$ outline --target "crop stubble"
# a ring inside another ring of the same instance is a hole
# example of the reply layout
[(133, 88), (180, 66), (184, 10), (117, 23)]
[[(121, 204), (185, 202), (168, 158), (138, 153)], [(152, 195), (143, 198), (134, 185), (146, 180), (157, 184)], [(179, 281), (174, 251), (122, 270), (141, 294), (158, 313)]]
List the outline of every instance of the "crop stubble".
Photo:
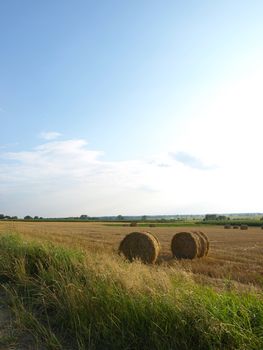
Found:
[[(166, 268), (175, 264), (179, 265), (184, 269), (193, 273), (200, 282), (223, 280), (230, 281), (235, 281), (245, 284), (252, 284), (263, 289), (263, 234), (260, 227), (254, 227), (250, 228), (246, 231), (236, 230), (224, 230), (224, 226), (197, 226), (192, 228), (180, 227), (152, 227), (147, 230), (155, 234), (160, 241), (162, 250), (159, 258), (157, 264)], [(98, 250), (102, 249), (110, 251), (117, 250), (120, 242), (128, 233), (132, 232), (131, 227), (105, 225), (105, 223), (73, 222), (0, 222), (0, 233), (13, 232), (21, 233), (26, 239), (43, 240), (76, 248)], [(208, 256), (201, 259), (176, 261), (172, 256), (170, 248), (172, 238), (175, 232), (201, 230), (208, 236), (210, 243), (210, 250)], [(138, 231), (143, 231), (146, 229), (138, 227)]]

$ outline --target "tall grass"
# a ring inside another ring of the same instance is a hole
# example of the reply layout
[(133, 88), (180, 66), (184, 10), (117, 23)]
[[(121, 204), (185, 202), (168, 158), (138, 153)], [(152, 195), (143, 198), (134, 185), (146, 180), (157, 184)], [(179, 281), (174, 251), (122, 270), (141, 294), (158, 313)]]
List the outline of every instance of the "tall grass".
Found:
[(51, 349), (146, 349), (256, 349), (263, 349), (263, 310), (262, 297), (258, 295), (237, 293), (229, 291), (216, 292), (210, 288), (195, 284), (190, 275), (179, 270), (143, 265), (139, 261), (131, 264), (112, 254), (100, 252), (89, 252), (85, 255), (53, 246), (24, 242), (18, 236), (6, 235), (0, 237), (0, 280), (9, 295), (13, 310), (20, 325), (40, 339)]

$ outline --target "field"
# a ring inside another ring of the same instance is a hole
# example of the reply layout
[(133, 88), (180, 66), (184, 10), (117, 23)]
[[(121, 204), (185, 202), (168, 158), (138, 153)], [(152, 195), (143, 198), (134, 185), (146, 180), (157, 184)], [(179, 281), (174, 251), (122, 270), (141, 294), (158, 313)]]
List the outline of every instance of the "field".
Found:
[[(216, 350), (223, 349), (258, 350), (263, 348), (263, 302), (262, 298), (263, 280), (263, 229), (254, 227), (244, 231), (231, 229), (225, 230), (222, 226), (182, 227), (152, 227), (147, 229), (155, 234), (161, 242), (162, 252), (156, 265), (145, 265), (138, 262), (128, 263), (116, 253), (120, 241), (127, 233), (142, 229), (106, 223), (12, 222), (4, 222), (0, 223), (0, 282), (2, 286), (3, 300), (8, 300), (15, 322), (11, 327), (13, 343), (9, 343), (10, 335), (3, 333), (0, 325), (0, 349), (21, 349), (21, 343), (14, 334), (14, 329), (28, 333), (35, 337), (31, 349), (105, 350), (134, 350), (141, 349)], [(191, 261), (182, 260), (178, 261), (171, 258), (170, 243), (173, 233), (193, 229), (204, 231), (209, 238), (211, 246), (208, 257)], [(48, 243), (55, 243), (54, 247)]]
[[(245, 231), (231, 229), (227, 230), (220, 226), (172, 227), (148, 227), (139, 228), (125, 227), (121, 224), (89, 223), (71, 222), (67, 223), (53, 222), (0, 222), (0, 232), (17, 232), (29, 239), (52, 242), (73, 248), (90, 250), (117, 251), (119, 243), (126, 234), (138, 230), (148, 230), (156, 235), (160, 241), (162, 249), (158, 264), (164, 266), (180, 265), (180, 267), (195, 274), (195, 278), (200, 282), (212, 284), (219, 287), (221, 282), (223, 283), (239, 282), (245, 285), (253, 285), (259, 288), (263, 288), (263, 230), (259, 227), (252, 227)], [(197, 259), (193, 261), (174, 261), (171, 256), (170, 245), (171, 240), (174, 233), (187, 230), (197, 230), (201, 230), (209, 236), (210, 244), (210, 251), (208, 256), (202, 259)]]

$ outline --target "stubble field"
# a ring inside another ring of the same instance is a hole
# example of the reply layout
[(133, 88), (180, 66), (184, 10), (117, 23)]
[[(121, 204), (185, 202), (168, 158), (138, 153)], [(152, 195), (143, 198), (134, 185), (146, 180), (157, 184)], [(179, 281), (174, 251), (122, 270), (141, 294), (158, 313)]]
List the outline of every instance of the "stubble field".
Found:
[[(133, 231), (149, 231), (154, 233), (159, 239), (162, 247), (161, 254), (157, 262), (158, 266), (168, 269), (173, 266), (175, 266), (192, 273), (195, 280), (199, 283), (212, 285), (217, 288), (226, 287), (228, 284), (232, 288), (250, 288), (263, 289), (263, 230), (258, 227), (251, 227), (246, 231), (230, 229), (226, 230), (221, 226), (171, 227), (128, 227), (121, 224), (118, 226), (107, 223), (71, 222), (0, 222), (0, 233), (18, 233), (28, 239), (51, 242), (72, 248), (96, 251), (113, 252), (117, 252), (118, 246), (123, 237), (127, 234)], [(170, 248), (170, 243), (173, 236), (176, 232), (184, 231), (201, 230), (206, 233), (210, 241), (210, 250), (207, 257), (190, 261), (185, 260), (179, 261), (172, 259)]]

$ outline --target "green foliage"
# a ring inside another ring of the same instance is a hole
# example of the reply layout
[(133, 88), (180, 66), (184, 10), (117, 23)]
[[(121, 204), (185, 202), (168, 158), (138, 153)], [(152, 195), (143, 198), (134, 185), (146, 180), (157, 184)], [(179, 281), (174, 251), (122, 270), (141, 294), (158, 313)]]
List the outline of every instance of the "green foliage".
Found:
[(257, 227), (262, 226), (262, 221), (257, 220), (241, 219), (236, 219), (232, 220), (223, 220), (217, 221), (219, 220), (213, 220), (201, 221), (196, 224), (218, 225), (239, 225), (245, 224), (249, 226), (253, 226)]
[[(21, 325), (29, 329), (46, 343), (50, 349), (66, 349), (66, 343), (70, 349), (127, 349), (158, 350), (167, 349), (194, 350), (203, 349), (263, 349), (263, 310), (262, 297), (250, 294), (239, 294), (232, 292), (216, 292), (210, 288), (198, 285), (182, 273), (174, 270), (170, 275), (161, 275), (157, 268), (143, 266), (138, 263), (129, 264), (117, 256), (115, 257), (92, 253), (85, 257), (81, 254), (56, 247), (23, 242), (18, 236), (1, 236), (0, 241), (0, 276), (7, 276), (9, 281), (6, 285), (15, 314)], [(136, 282), (142, 276), (141, 285)]]
[(205, 221), (209, 221), (213, 220), (212, 221), (219, 220), (223, 220), (225, 221), (230, 219), (228, 217), (224, 215), (210, 214), (206, 214), (204, 220)]
[[(199, 221), (197, 224), (194, 222), (185, 221), (175, 222), (163, 222), (163, 223), (152, 221), (150, 221), (147, 223), (136, 222), (136, 226), (139, 227), (149, 227), (149, 224), (154, 223), (154, 226), (157, 227), (178, 227), (187, 226), (191, 227), (196, 226), (200, 226), (201, 223)], [(106, 223), (105, 226), (119, 226), (119, 224), (117, 223)]]

